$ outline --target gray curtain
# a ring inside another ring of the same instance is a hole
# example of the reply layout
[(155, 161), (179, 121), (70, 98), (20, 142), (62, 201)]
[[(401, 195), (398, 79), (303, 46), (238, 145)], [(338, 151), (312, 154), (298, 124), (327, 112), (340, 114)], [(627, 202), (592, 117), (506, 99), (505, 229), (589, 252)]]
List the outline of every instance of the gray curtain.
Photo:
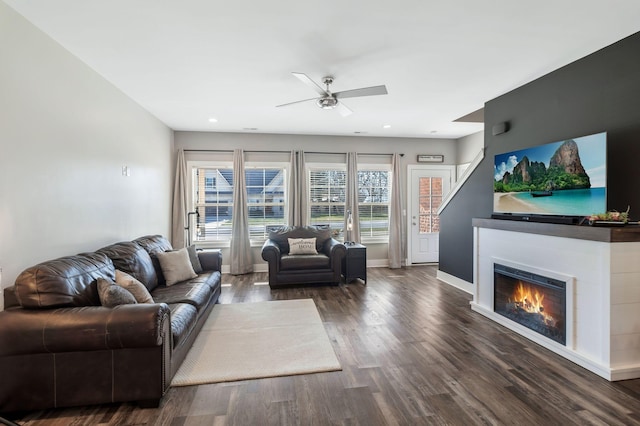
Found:
[(244, 154), (242, 149), (234, 149), (233, 168), (234, 179), (233, 194), (232, 227), (232, 235), (230, 249), (230, 273), (234, 275), (246, 274), (253, 271), (253, 267), (252, 254), (250, 244), (247, 196), (244, 165)]
[(389, 217), (390, 224), (389, 233), (388, 258), (389, 268), (401, 268), (402, 264), (403, 245), (402, 238), (402, 201), (400, 187), (400, 154), (394, 153), (392, 159), (391, 182), (391, 195)]
[(349, 234), (347, 227), (348, 214), (345, 210), (344, 232), (345, 240), (348, 240), (359, 243), (361, 240), (360, 235), (358, 206), (359, 196), (358, 174), (357, 165), (357, 153), (351, 152), (347, 154), (347, 172), (346, 195), (346, 202), (345, 206), (346, 210), (350, 210), (352, 215), (352, 229)]
[(187, 213), (187, 168), (183, 149), (179, 149), (177, 153), (177, 161), (175, 174), (174, 189), (172, 207), (172, 233), (171, 238), (172, 246), (177, 249), (185, 247), (187, 243), (185, 227), (187, 227), (188, 214)]
[(288, 196), (289, 202), (288, 221), (288, 225), (293, 226), (303, 226), (307, 225), (307, 201), (308, 197), (304, 151), (291, 151), (289, 182), (289, 192)]

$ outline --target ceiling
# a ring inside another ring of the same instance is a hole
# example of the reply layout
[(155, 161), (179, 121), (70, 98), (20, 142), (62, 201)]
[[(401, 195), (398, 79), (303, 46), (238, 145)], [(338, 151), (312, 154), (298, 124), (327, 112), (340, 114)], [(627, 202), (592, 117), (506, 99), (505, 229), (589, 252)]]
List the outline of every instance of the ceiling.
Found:
[[(453, 121), (483, 107), (483, 103), (640, 30), (640, 1), (636, 0), (526, 0), (456, 0), (338, 1), (248, 0), (4, 0), (5, 2), (172, 129), (202, 131), (381, 136), (432, 138), (457, 138), (482, 130), (484, 124)], [(335, 76), (334, 91), (386, 84), (389, 95), (354, 98), (343, 101), (354, 113), (344, 118), (335, 110), (322, 110), (310, 101), (276, 109), (278, 105), (317, 96), (290, 72), (303, 72), (319, 83), (324, 75)]]

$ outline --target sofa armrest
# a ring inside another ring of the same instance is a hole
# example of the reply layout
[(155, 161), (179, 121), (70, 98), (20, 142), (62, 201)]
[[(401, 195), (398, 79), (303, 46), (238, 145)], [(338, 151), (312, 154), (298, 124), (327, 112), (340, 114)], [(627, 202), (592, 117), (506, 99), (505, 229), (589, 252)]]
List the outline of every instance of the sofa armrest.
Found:
[(156, 304), (130, 304), (109, 308), (98, 306), (36, 310), (18, 309), (0, 312), (0, 356), (42, 353), (58, 353), (62, 352), (108, 350), (126, 348), (139, 348), (161, 346), (165, 335), (165, 328), (170, 326), (169, 319), (170, 312), (166, 303)]
[(275, 268), (279, 270), (279, 265), (280, 261), (281, 253), (279, 246), (275, 240), (267, 239), (263, 245), (261, 252), (262, 259), (268, 262), (270, 266)]
[(323, 251), (330, 259), (333, 270), (339, 264), (341, 268), (342, 259), (346, 256), (346, 248), (343, 243), (340, 242), (333, 238), (331, 238), (325, 242), (323, 247)]
[(198, 258), (204, 271), (216, 271), (221, 272), (222, 264), (222, 252), (219, 250), (202, 250), (197, 252)]

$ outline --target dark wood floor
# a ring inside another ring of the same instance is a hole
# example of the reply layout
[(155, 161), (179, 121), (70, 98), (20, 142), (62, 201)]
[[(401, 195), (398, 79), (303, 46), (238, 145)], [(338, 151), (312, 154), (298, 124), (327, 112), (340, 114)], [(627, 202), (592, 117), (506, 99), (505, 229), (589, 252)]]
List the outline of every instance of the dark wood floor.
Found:
[(437, 281), (435, 266), (421, 266), (398, 270), (378, 268), (368, 270), (369, 280), (366, 286), (360, 281), (345, 285), (272, 290), (266, 284), (266, 274), (260, 273), (237, 277), (225, 275), (220, 303), (237, 303), (278, 299), (314, 298), (343, 369), (336, 372), (169, 389), (159, 409), (142, 409), (133, 404), (118, 404), (36, 412), (15, 420), (26, 425), (261, 425), (428, 425), (441, 424), (458, 425), (493, 424), (528, 425), (625, 425), (640, 424), (640, 379), (611, 383), (471, 311), (469, 307), (470, 295)]

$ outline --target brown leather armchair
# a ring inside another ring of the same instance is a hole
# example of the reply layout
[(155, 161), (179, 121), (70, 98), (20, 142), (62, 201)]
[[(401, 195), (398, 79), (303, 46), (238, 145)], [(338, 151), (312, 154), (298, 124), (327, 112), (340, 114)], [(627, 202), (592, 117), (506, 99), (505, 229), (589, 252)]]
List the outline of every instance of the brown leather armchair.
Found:
[[(330, 229), (316, 226), (298, 227), (283, 226), (270, 231), (268, 240), (266, 240), (262, 248), (262, 258), (268, 262), (269, 276), (269, 284), (271, 288), (310, 283), (331, 283), (338, 284), (341, 279), (341, 268), (342, 260), (346, 254), (346, 249), (344, 245), (331, 237)], [(317, 254), (290, 254), (288, 238), (316, 238), (316, 246)]]

